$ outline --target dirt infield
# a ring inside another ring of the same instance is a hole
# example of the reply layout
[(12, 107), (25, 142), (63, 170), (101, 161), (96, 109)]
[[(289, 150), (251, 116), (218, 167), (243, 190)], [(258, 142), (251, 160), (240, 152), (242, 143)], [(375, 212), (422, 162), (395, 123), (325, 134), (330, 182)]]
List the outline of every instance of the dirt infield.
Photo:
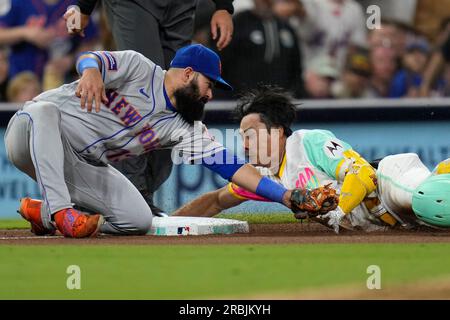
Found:
[(403, 284), (392, 285), (381, 290), (370, 290), (356, 286), (347, 286), (305, 290), (296, 293), (282, 294), (278, 293), (253, 295), (242, 297), (232, 297), (220, 298), (226, 300), (238, 299), (261, 300), (337, 300), (363, 300), (367, 299), (398, 300), (446, 300), (450, 299), (450, 278), (437, 279)]
[(250, 234), (242, 234), (197, 236), (177, 236), (173, 237), (161, 236), (115, 236), (101, 235), (96, 238), (82, 239), (65, 239), (59, 236), (53, 237), (37, 237), (27, 230), (0, 230), (0, 244), (35, 245), (65, 244), (106, 245), (114, 244), (131, 245), (161, 245), (168, 244), (189, 245), (238, 244), (301, 244), (324, 243), (427, 243), (450, 242), (450, 231), (432, 231), (428, 230), (410, 231), (392, 230), (381, 233), (371, 233), (343, 231), (338, 235), (320, 224), (312, 223), (305, 224), (295, 223), (287, 224), (256, 224), (250, 225)]

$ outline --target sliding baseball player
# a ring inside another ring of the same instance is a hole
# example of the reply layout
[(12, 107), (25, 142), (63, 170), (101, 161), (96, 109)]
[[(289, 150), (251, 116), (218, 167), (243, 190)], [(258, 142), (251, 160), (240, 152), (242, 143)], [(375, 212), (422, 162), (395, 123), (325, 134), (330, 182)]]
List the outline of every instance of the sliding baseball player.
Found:
[[(316, 215), (297, 213), (298, 218), (312, 217), (319, 222), (328, 224), (338, 233), (340, 227), (353, 230), (380, 231), (395, 227), (409, 228), (425, 223), (441, 226), (450, 226), (450, 178), (449, 160), (442, 162), (432, 174), (422, 163), (416, 154), (407, 154), (387, 157), (380, 162), (377, 171), (345, 142), (335, 137), (331, 132), (324, 130), (300, 130), (292, 132), (290, 128), (296, 113), (295, 108), (286, 94), (277, 88), (263, 87), (244, 97), (237, 109), (240, 120), (240, 128), (246, 153), (258, 167), (261, 173), (288, 188), (312, 189), (328, 185), (339, 191), (339, 207), (325, 215)], [(190, 215), (213, 216), (225, 209), (235, 206), (247, 200), (268, 201), (233, 182), (223, 188), (201, 196), (176, 211), (174, 215)], [(260, 161), (266, 157), (265, 164)]]

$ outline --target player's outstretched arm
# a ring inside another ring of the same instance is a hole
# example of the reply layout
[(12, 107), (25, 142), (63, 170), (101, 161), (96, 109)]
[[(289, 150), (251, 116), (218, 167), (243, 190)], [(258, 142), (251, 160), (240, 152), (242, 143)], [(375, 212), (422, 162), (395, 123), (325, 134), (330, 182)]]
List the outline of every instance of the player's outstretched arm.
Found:
[(88, 112), (91, 112), (95, 101), (95, 111), (100, 112), (101, 103), (107, 103), (108, 100), (106, 96), (104, 83), (102, 78), (101, 69), (102, 64), (97, 56), (90, 53), (81, 55), (77, 60), (76, 65), (77, 70), (81, 77), (76, 90), (76, 96), (80, 98), (80, 105), (83, 110), (86, 106)]
[(231, 181), (247, 190), (272, 201), (280, 203), (284, 205), (289, 208), (291, 208), (291, 199), (292, 190), (288, 190), (281, 185), (273, 181), (266, 177), (262, 177), (255, 167), (249, 164), (245, 164), (236, 171), (232, 177)]
[[(223, 178), (230, 181), (246, 190), (270, 201), (280, 203), (291, 209), (291, 198), (292, 190), (288, 190), (280, 184), (262, 176), (255, 167), (250, 164), (245, 164), (242, 160), (231, 154), (225, 148), (220, 151), (215, 151), (214, 155), (202, 152), (202, 160), (201, 164), (218, 174)], [(191, 144), (192, 140), (187, 140), (177, 145), (179, 154), (188, 153), (186, 160), (192, 162), (192, 156), (193, 154)], [(206, 146), (208, 151), (224, 147), (213, 140), (205, 133), (205, 129), (202, 134), (203, 140), (202, 149)]]
[(237, 198), (229, 192), (227, 186), (222, 188), (202, 195), (186, 204), (174, 212), (171, 216), (193, 216), (210, 217), (214, 216), (218, 214), (222, 211), (229, 208), (234, 207), (247, 200), (244, 199), (239, 199)]

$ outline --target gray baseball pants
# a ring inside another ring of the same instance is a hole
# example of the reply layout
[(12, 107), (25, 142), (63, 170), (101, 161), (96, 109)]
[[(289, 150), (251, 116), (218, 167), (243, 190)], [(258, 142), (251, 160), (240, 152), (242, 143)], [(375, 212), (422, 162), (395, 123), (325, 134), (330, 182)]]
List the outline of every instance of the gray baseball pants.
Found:
[(103, 215), (106, 221), (101, 227), (100, 232), (111, 234), (145, 234), (150, 228), (153, 216), (151, 210), (140, 193), (127, 178), (112, 166), (99, 163), (91, 163), (79, 155), (71, 146), (61, 129), (61, 114), (57, 106), (51, 103), (42, 101), (27, 103), (22, 110), (18, 111), (9, 122), (5, 136), (6, 151), (9, 159), (18, 169), (25, 173), (37, 182), (42, 196), (43, 202), (41, 210), (42, 221), (47, 228), (52, 229), (51, 215), (65, 208), (73, 207), (73, 204)]

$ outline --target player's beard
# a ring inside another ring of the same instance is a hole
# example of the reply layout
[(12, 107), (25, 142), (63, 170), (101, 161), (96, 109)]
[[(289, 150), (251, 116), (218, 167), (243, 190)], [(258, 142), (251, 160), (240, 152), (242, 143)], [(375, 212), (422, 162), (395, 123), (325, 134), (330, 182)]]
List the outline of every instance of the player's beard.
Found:
[(174, 94), (176, 101), (176, 107), (177, 111), (182, 117), (185, 121), (192, 125), (196, 121), (202, 121), (204, 117), (204, 107), (208, 100), (204, 97), (200, 97), (200, 91), (197, 83), (194, 79), (189, 85), (175, 90)]

